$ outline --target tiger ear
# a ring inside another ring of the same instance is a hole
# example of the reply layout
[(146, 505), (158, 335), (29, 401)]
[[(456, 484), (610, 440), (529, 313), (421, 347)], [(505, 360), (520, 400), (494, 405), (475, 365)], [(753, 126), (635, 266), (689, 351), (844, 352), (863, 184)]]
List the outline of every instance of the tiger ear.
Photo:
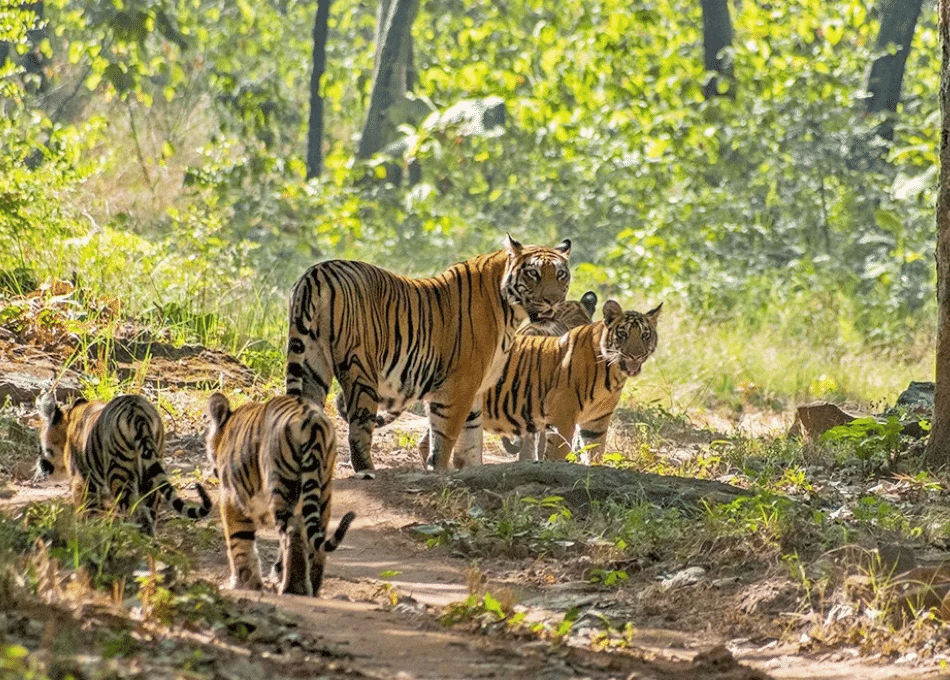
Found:
[(605, 301), (603, 308), (603, 316), (605, 324), (609, 324), (622, 315), (623, 311), (619, 304), (613, 299)]
[(510, 256), (515, 257), (520, 255), (522, 251), (522, 244), (511, 237), (510, 234), (506, 233), (505, 242), (505, 248), (508, 252)]
[(565, 239), (557, 245), (555, 249), (561, 252), (565, 255), (569, 255), (571, 248), (571, 243), (570, 239)]
[(593, 291), (588, 291), (581, 297), (580, 302), (590, 318), (592, 318), (596, 310), (598, 299), (597, 294)]
[(650, 324), (655, 326), (660, 312), (663, 305), (662, 301), (660, 304), (653, 309), (649, 311), (644, 315), (648, 320)]
[(231, 413), (230, 405), (228, 400), (223, 394), (216, 392), (210, 396), (208, 405), (207, 412), (212, 422), (212, 427), (216, 429), (220, 428), (226, 420), (230, 417)]
[(61, 410), (56, 402), (54, 394), (49, 390), (40, 394), (36, 402), (36, 405), (42, 419), (47, 423), (52, 424), (56, 422), (62, 414)]

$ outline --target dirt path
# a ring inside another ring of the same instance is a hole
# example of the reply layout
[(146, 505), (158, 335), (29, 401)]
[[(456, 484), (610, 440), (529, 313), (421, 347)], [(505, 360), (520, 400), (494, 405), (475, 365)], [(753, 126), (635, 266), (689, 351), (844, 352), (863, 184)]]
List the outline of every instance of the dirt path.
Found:
[[(328, 576), (319, 599), (248, 594), (279, 605), (303, 618), (331, 645), (351, 655), (353, 665), (372, 677), (414, 679), (493, 678), (503, 680), (564, 677), (671, 679), (738, 678), (903, 680), (950, 678), (950, 671), (867, 663), (854, 658), (818, 659), (801, 656), (791, 645), (757, 645), (745, 640), (733, 640), (661, 629), (638, 629), (626, 651), (597, 653), (574, 647), (553, 647), (547, 642), (514, 640), (504, 635), (486, 635), (439, 627), (436, 616), (448, 605), (466, 600), (472, 565), (440, 548), (427, 548), (410, 530), (421, 518), (384, 501), (395, 491), (393, 476), (383, 469), (373, 481), (344, 476), (335, 483), (335, 516), (351, 509), (360, 513), (343, 546), (328, 560)], [(555, 598), (540, 589), (522, 586), (515, 588), (515, 601), (529, 604), (533, 620), (557, 620), (564, 613), (544, 606)], [(704, 652), (720, 653), (723, 644), (740, 664), (702, 659)], [(511, 588), (511, 582), (488, 585), (489, 593), (495, 585)], [(386, 604), (391, 595), (400, 602), (394, 606)]]
[[(907, 680), (950, 678), (950, 671), (907, 664), (875, 665), (844, 652), (820, 658), (801, 655), (794, 645), (727, 637), (717, 633), (717, 623), (707, 619), (720, 616), (699, 591), (689, 607), (699, 613), (708, 612), (704, 631), (680, 624), (680, 631), (644, 626), (650, 622), (630, 620), (635, 629), (624, 645), (609, 652), (592, 650), (581, 633), (560, 646), (536, 637), (519, 638), (497, 626), (487, 633), (440, 626), (439, 617), (451, 604), (465, 602), (474, 578), (492, 594), (505, 590), (527, 613), (528, 620), (556, 625), (573, 603), (586, 612), (581, 616), (595, 622), (602, 599), (587, 583), (557, 583), (542, 588), (518, 577), (525, 564), (482, 558), (473, 570), (473, 561), (453, 555), (447, 547), (428, 547), (414, 526), (429, 521), (404, 500), (417, 492), (424, 474), (410, 453), (392, 443), (421, 424), (411, 419), (377, 436), (383, 452), (374, 480), (355, 477), (341, 460), (334, 488), (334, 518), (351, 509), (358, 515), (342, 546), (329, 557), (324, 587), (319, 598), (224, 590), (230, 598), (275, 605), (299, 621), (300, 628), (315, 636), (336, 660), (339, 676), (413, 680), (564, 678), (671, 680), (705, 680), (728, 678)], [(14, 484), (1, 506), (6, 509), (66, 494), (65, 484)], [(223, 545), (200, 559), (199, 575), (224, 588), (228, 575)], [(190, 434), (178, 443), (183, 447), (171, 465), (186, 470), (204, 465), (199, 437)], [(265, 565), (276, 551), (276, 536), (265, 532), (260, 542)], [(486, 463), (505, 463), (497, 452), (488, 451)]]

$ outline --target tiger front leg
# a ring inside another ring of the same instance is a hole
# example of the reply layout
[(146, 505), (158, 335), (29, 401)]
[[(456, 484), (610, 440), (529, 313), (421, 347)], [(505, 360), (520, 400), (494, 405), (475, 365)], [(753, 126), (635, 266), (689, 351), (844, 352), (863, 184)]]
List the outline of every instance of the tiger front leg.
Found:
[(222, 501), (221, 506), (222, 527), (226, 542), (231, 575), (229, 587), (235, 589), (262, 590), (263, 586), (260, 570), (260, 564), (256, 549), (255, 523), (233, 503)]
[(536, 433), (526, 434), (520, 438), (520, 444), (518, 461), (524, 461), (535, 462), (533, 461), (543, 460), (544, 453), (543, 448), (539, 449), (540, 444), (543, 440), (543, 436)]

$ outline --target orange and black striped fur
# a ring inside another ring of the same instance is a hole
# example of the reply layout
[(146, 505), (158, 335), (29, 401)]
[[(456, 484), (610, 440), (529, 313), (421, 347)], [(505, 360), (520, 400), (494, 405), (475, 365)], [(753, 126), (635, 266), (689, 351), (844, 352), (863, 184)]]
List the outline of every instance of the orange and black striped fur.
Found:
[(624, 312), (616, 301), (608, 300), (603, 307), (603, 320), (574, 328), (561, 337), (517, 337), (499, 380), (483, 397), (483, 417), (485, 430), (503, 435), (523, 435), (533, 433), (549, 433), (538, 444), (538, 457), (563, 460), (570, 451), (577, 427), (584, 446), (594, 445), (589, 454), (591, 460), (599, 461), (609, 425), (627, 379), (638, 375), (643, 364), (655, 350), (657, 341), (657, 321), (662, 305), (644, 314), (633, 311)]
[(356, 514), (346, 512), (333, 536), (326, 537), (331, 514), (332, 480), (336, 457), (336, 439), (333, 425), (318, 406), (298, 396), (278, 396), (264, 403), (251, 402), (232, 410), (226, 396), (216, 392), (209, 398), (208, 411), (211, 423), (206, 442), (208, 456), (220, 479), (219, 505), (231, 571), (230, 587), (260, 590), (263, 586), (255, 538), (257, 529), (276, 525), (280, 539), (280, 557), (276, 568), (281, 577), (280, 592), (316, 596), (322, 584), (326, 554), (336, 549)]
[(324, 405), (333, 376), (338, 380), (342, 394), (342, 415), (349, 423), (350, 462), (356, 471), (373, 468), (370, 449), (378, 411), (393, 417), (418, 400), (428, 401), (432, 450), (425, 464), (436, 469), (447, 469), (451, 457), (456, 468), (481, 463), (481, 393), (494, 384), (516, 332), (524, 320), (538, 321), (552, 318), (558, 305), (564, 300), (570, 279), (568, 260), (571, 244), (567, 239), (556, 247), (524, 246), (508, 237), (503, 250), (469, 259), (430, 279), (409, 279), (362, 262), (334, 260), (316, 264), (297, 282), (291, 298), (287, 372), (287, 394), (302, 395)]
[(577, 326), (591, 323), (596, 309), (598, 299), (595, 291), (588, 291), (578, 300), (567, 300), (557, 307), (554, 318), (548, 321), (542, 321), (527, 324), (518, 331), (519, 335), (536, 336), (560, 336)]
[[(531, 323), (523, 327), (517, 332), (521, 335), (534, 336), (560, 336), (566, 333), (571, 329), (578, 326), (591, 323), (596, 309), (598, 299), (595, 291), (588, 291), (578, 300), (567, 300), (558, 307), (554, 319), (546, 322)], [(506, 451), (519, 454), (519, 460), (534, 460), (537, 447), (538, 434), (522, 437), (502, 437), (502, 443)]]
[(73, 498), (77, 505), (94, 510), (105, 510), (114, 506), (135, 518), (145, 530), (154, 533), (155, 515), (163, 497), (176, 512), (195, 520), (208, 515), (212, 504), (203, 487), (196, 483), (201, 505), (182, 500), (170, 483), (161, 462), (161, 456), (164, 445), (164, 427), (156, 409), (147, 399), (138, 395), (120, 396), (108, 402), (77, 400), (70, 408), (60, 409), (51, 393), (44, 393), (37, 402), (42, 421), (39, 472), (55, 477), (71, 476)]

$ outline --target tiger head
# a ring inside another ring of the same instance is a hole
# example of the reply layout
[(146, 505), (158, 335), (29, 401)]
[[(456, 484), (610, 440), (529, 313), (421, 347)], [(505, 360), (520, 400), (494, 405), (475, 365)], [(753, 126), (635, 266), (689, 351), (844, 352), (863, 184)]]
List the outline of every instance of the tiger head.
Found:
[(532, 324), (553, 319), (557, 308), (565, 299), (570, 281), (568, 258), (571, 248), (571, 241), (566, 239), (553, 248), (538, 246), (524, 246), (507, 235), (505, 243), (505, 248), (508, 254), (508, 262), (502, 285), (502, 294), (508, 304), (516, 308), (523, 308)]
[(606, 329), (601, 339), (601, 354), (610, 365), (618, 364), (626, 377), (634, 377), (640, 373), (642, 365), (655, 350), (657, 342), (656, 326), (662, 303), (645, 314), (634, 311), (624, 312), (616, 301), (608, 300), (603, 307), (603, 316)]
[(55, 397), (51, 392), (44, 392), (37, 400), (37, 406), (42, 422), (40, 437), (41, 452), (37, 464), (37, 471), (39, 475), (57, 478), (63, 477), (68, 464), (65, 458), (66, 447), (71, 417), (75, 408), (87, 402), (82, 399), (77, 400), (71, 408), (63, 409), (57, 404)]

